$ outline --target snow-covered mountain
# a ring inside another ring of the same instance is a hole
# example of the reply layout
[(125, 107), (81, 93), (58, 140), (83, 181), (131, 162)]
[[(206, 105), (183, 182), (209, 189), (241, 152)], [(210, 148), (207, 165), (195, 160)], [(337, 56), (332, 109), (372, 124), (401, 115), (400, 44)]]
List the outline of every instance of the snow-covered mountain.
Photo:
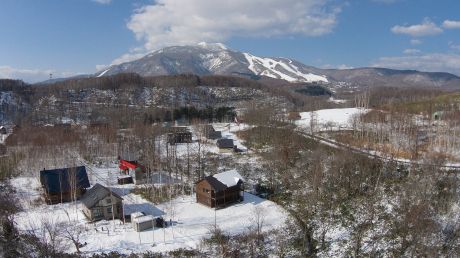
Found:
[(142, 76), (173, 75), (188, 73), (199, 75), (231, 75), (242, 76), (254, 79), (266, 77), (284, 80), (290, 82), (315, 82), (328, 83), (334, 88), (362, 88), (382, 86), (397, 87), (421, 87), (460, 88), (460, 78), (452, 74), (439, 72), (423, 72), (412, 70), (399, 70), (369, 67), (352, 69), (322, 69), (306, 65), (292, 59), (279, 57), (275, 58), (263, 57), (230, 49), (221, 43), (200, 43), (195, 45), (183, 46), (173, 46), (164, 48), (151, 53), (139, 59), (110, 67), (93, 75), (94, 76), (108, 76), (120, 73), (136, 73)]
[(137, 73), (143, 76), (168, 75), (187, 73), (191, 73), (199, 75), (242, 75), (252, 77), (264, 76), (278, 79), (282, 79), (291, 82), (328, 82), (327, 76), (320, 74), (315, 74), (310, 67), (290, 59), (284, 58), (277, 58), (259, 57), (254, 55), (233, 50), (220, 43), (204, 43), (188, 46), (177, 46), (167, 47), (149, 54), (137, 60), (117, 65), (112, 66), (96, 74), (96, 76), (107, 76), (124, 72), (130, 72)]

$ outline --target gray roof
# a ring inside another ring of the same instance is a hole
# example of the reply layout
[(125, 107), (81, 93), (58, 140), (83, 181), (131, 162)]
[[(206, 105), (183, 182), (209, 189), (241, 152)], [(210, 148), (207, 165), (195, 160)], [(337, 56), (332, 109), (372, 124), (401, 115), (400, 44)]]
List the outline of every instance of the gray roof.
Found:
[(222, 139), (217, 140), (217, 147), (220, 148), (233, 148), (234, 146), (233, 139), (226, 139), (222, 138)]
[(93, 207), (101, 200), (105, 198), (111, 194), (115, 197), (122, 200), (123, 199), (119, 195), (112, 191), (108, 188), (98, 183), (97, 183), (90, 189), (84, 194), (81, 200), (84, 205), (88, 208), (92, 208)]

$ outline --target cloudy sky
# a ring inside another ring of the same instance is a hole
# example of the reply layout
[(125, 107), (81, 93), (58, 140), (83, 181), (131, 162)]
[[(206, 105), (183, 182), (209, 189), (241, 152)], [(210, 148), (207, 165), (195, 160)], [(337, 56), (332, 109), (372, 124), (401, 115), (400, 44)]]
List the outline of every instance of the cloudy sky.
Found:
[(87, 73), (93, 73), (107, 65), (128, 61), (165, 46), (193, 44), (204, 41), (225, 43), (230, 48), (262, 56), (282, 56), (296, 59), (306, 64), (324, 68), (345, 68), (370, 66), (450, 72), (460, 76), (460, 1), (455, 0), (272, 0), (72, 0), (0, 0), (0, 78), (18, 78), (33, 82), (47, 79), (51, 72), (55, 78)]

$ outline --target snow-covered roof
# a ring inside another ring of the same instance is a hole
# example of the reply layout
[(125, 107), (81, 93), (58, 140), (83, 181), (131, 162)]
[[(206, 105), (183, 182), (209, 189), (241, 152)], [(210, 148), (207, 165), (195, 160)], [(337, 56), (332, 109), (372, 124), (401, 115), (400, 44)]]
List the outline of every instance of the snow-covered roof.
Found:
[(132, 221), (139, 223), (140, 223), (152, 221), (154, 220), (154, 217), (151, 215), (145, 215), (147, 216), (143, 216), (135, 218), (136, 219)]
[(235, 170), (232, 170), (220, 173), (213, 175), (213, 177), (217, 179), (219, 181), (224, 184), (228, 187), (231, 187), (237, 185), (239, 180), (244, 181), (243, 177)]
[(139, 217), (145, 216), (145, 214), (141, 212), (133, 212), (135, 213), (131, 213), (130, 218), (131, 216), (131, 220), (133, 220)]

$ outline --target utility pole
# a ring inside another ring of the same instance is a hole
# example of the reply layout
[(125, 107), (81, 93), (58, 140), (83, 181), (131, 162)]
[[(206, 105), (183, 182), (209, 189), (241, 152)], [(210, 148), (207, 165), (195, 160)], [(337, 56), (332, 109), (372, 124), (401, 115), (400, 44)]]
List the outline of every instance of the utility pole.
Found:
[(152, 222), (152, 247), (155, 246), (155, 240), (154, 236), (155, 226), (155, 217), (153, 217)]

